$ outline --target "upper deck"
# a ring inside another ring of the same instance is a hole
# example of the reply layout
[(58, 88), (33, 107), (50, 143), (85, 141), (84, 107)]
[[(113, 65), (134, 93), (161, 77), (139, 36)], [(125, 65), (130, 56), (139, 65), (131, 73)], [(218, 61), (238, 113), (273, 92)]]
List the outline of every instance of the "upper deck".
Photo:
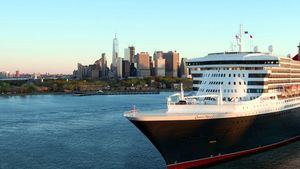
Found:
[(266, 66), (273, 66), (277, 64), (278, 66), (280, 58), (266, 53), (241, 52), (225, 52), (223, 53), (214, 53), (210, 54), (206, 55), (208, 56), (191, 59), (190, 58), (187, 62), (188, 67), (192, 68), (195, 67), (214, 67), (218, 66), (219, 68), (222, 64), (222, 67), (228, 67), (249, 66), (257, 65)]

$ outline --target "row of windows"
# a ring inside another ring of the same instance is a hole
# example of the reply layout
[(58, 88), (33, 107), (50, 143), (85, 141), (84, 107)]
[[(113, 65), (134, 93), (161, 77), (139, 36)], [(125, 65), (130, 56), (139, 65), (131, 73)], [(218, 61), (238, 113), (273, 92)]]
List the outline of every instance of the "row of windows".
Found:
[[(222, 99), (223, 101), (234, 102), (239, 100), (242, 101), (253, 100), (257, 98), (258, 98), (258, 96), (256, 97), (223, 97)], [(209, 100), (216, 101), (216, 99), (214, 98), (209, 97), (205, 97), (204, 100)]]
[(219, 70), (217, 71), (224, 70), (263, 70), (263, 67), (222, 67), (224, 68), (216, 67), (206, 67), (204, 68), (191, 68), (191, 69), (196, 71), (199, 70), (197, 71), (206, 70)]
[[(267, 92), (267, 90), (261, 89), (244, 89), (244, 93), (263, 93)], [(224, 89), (224, 93), (236, 93), (238, 92), (237, 89)], [(220, 89), (206, 89), (205, 92), (216, 93), (220, 93)], [(197, 90), (200, 88), (194, 87), (193, 90), (201, 92), (204, 92), (204, 89)]]
[(193, 84), (201, 84), (202, 82), (203, 81), (197, 80), (193, 80)]
[[(258, 85), (260, 86), (268, 84), (267, 82), (261, 81), (248, 81), (248, 85)], [(228, 85), (232, 85), (231, 84), (235, 85), (239, 84), (240, 85), (247, 85), (247, 82), (245, 81), (241, 82), (243, 81), (238, 81), (240, 82), (228, 82)], [(223, 82), (217, 81), (211, 81), (210, 80), (209, 85), (223, 85)], [(193, 84), (202, 84), (202, 81), (198, 80), (193, 80)], [(206, 82), (205, 80), (203, 84), (206, 84)]]
[(245, 77), (245, 74), (239, 74), (241, 73), (235, 74), (230, 74), (232, 73), (226, 74), (225, 73), (219, 74), (215, 73), (211, 74), (210, 73), (206, 74), (199, 73), (201, 74), (192, 74), (193, 77), (226, 77), (228, 74), (228, 77)]
[(212, 81), (208, 83), (211, 85), (223, 85), (223, 82), (218, 82)]
[[(230, 74), (232, 73), (226, 74), (225, 73), (219, 74), (213, 74), (207, 73), (209, 74), (205, 74), (199, 73), (201, 74), (192, 74), (193, 77), (226, 77), (227, 74), (229, 78), (230, 77), (245, 77), (245, 74), (239, 74), (241, 73), (235, 74), (236, 73)], [(258, 74), (251, 73), (247, 76), (250, 78), (265, 78), (270, 76), (270, 74), (264, 74), (266, 73)]]
[(232, 65), (241, 64), (277, 64), (280, 62), (277, 60), (248, 60), (244, 61), (246, 60), (223, 60), (219, 61), (211, 61), (195, 62), (187, 62), (188, 67), (189, 66), (204, 65), (211, 65), (228, 64), (234, 64)]
[[(262, 89), (247, 89), (247, 93), (266, 93), (267, 91), (268, 90)], [(235, 89), (229, 89), (231, 90), (227, 89), (224, 89), (224, 93), (237, 93), (237, 90)], [(193, 87), (193, 91), (205, 92), (203, 91), (206, 89), (200, 89), (197, 87)], [(220, 91), (217, 89), (207, 89), (206, 93), (207, 92), (211, 91), (218, 92)]]
[(203, 77), (203, 74), (201, 73), (199, 74), (192, 74), (192, 77)]
[(245, 100), (243, 101), (249, 100), (253, 100), (259, 97), (259, 96), (255, 97), (223, 97), (223, 101), (227, 101), (231, 102), (238, 101), (238, 100), (242, 101)]
[(237, 84), (242, 85), (242, 84), (246, 85), (247, 84), (246, 81), (243, 81), (243, 84), (240, 80), (240, 82), (232, 82), (234, 83), (228, 82), (228, 85), (232, 85), (230, 84), (236, 85)]
[(249, 73), (248, 77), (251, 78), (264, 78), (269, 76), (270, 74), (263, 73), (259, 74)]
[(267, 82), (261, 81), (248, 81), (248, 85), (263, 85), (267, 84)]
[(212, 74), (211, 78), (212, 77), (225, 77), (227, 75), (225, 74)]

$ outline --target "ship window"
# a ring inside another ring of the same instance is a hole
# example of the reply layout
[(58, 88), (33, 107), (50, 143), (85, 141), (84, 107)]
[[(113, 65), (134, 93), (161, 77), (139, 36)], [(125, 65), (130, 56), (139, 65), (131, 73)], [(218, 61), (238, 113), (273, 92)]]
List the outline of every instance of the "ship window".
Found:
[(235, 93), (237, 93), (237, 89), (235, 89)]
[(244, 85), (246, 85), (246, 81), (244, 81)]
[(237, 75), (233, 74), (233, 78), (234, 77)]
[(231, 77), (231, 74), (229, 74), (229, 77)]
[(241, 82), (239, 82), (239, 85), (241, 85)]
[(236, 82), (234, 82), (234, 85), (236, 85)]
[(250, 81), (249, 80), (248, 85), (264, 85), (264, 81)]
[(228, 82), (228, 85), (232, 84), (230, 83), (232, 82)]
[(238, 74), (238, 77), (240, 77), (240, 74)]
[(243, 77), (245, 77), (245, 74), (243, 74)]

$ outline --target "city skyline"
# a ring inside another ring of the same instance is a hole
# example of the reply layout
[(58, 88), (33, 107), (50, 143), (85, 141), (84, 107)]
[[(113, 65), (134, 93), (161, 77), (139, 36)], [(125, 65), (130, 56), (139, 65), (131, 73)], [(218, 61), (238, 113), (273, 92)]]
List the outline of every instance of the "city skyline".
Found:
[[(25, 2), (10, 1), (3, 2), (0, 8), (0, 60), (0, 70), (13, 72), (17, 70), (27, 73), (72, 73), (78, 63), (88, 64), (97, 59), (101, 58), (101, 53), (107, 53), (108, 63), (111, 63), (112, 53), (112, 40), (116, 32), (118, 37), (120, 57), (124, 57), (123, 49), (132, 45), (136, 47), (136, 52), (147, 52), (151, 55), (156, 51), (172, 51), (177, 50), (183, 58), (192, 58), (206, 55), (207, 53), (214, 52), (230, 51), (231, 43), (235, 43), (234, 37), (238, 30), (238, 26), (241, 22), (247, 31), (253, 35), (253, 46), (257, 45), (260, 51), (265, 52), (269, 45), (274, 45), (274, 53), (279, 55), (296, 54), (299, 41), (300, 33), (297, 29), (300, 25), (297, 21), (296, 11), (300, 3), (296, 1), (285, 1), (285, 3), (269, 1), (259, 2), (245, 1), (241, 2), (235, 1), (217, 3), (192, 1), (185, 3), (178, 1), (153, 1), (149, 2), (127, 1), (116, 1), (112, 2), (100, 1), (91, 1), (87, 2), (81, 1), (59, 1), (43, 2), (31, 0)], [(245, 50), (249, 49), (249, 41), (246, 37)]]

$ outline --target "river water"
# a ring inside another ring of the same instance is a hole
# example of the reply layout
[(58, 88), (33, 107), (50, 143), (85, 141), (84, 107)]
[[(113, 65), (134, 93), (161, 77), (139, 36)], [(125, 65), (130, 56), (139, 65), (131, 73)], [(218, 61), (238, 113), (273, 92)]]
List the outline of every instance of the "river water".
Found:
[[(133, 103), (141, 111), (146, 111), (166, 108), (165, 98), (172, 93), (162, 93), (158, 95), (126, 95), (77, 97), (69, 95), (43, 95), (21, 96), (0, 97), (0, 168), (49, 169), (65, 168), (68, 169), (94, 168), (109, 169), (156, 169), (165, 168), (165, 163), (159, 153), (154, 147), (128, 120), (123, 117), (123, 112), (131, 109)], [(210, 167), (211, 169), (236, 168), (263, 168), (267, 169), (276, 168), (300, 168), (300, 141), (280, 148)]]

